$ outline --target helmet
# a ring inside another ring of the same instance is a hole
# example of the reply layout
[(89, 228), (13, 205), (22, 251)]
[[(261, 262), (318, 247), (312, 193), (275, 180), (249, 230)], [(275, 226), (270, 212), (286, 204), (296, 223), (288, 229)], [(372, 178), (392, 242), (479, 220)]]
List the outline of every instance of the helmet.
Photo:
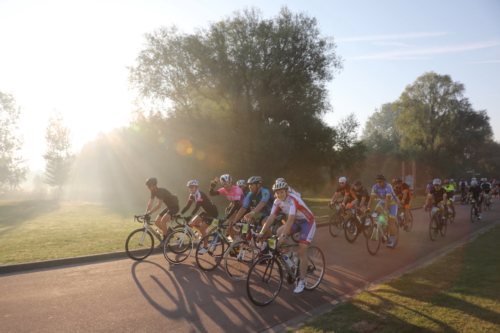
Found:
[(380, 174), (376, 176), (375, 179), (376, 180), (386, 180), (385, 176), (382, 174)]
[(199, 183), (195, 180), (190, 180), (187, 184), (188, 188), (190, 186), (199, 186)]
[(239, 186), (245, 186), (246, 184), (247, 183), (243, 180), (239, 180), (236, 185)]
[(450, 179), (451, 182), (454, 182), (454, 179)]
[(441, 185), (441, 180), (439, 179), (434, 179), (433, 181), (433, 185)]
[(433, 182), (434, 181), (430, 180), (429, 179), (428, 184), (432, 184)]
[(472, 180), (474, 181), (471, 181), (471, 185), (473, 186), (478, 185), (478, 182), (476, 180)]
[(481, 181), (486, 182), (487, 180), (487, 178), (481, 178)]
[(340, 177), (339, 179), (339, 183), (346, 183), (347, 181), (346, 177)]
[(262, 178), (259, 176), (253, 176), (249, 178), (247, 182), (249, 184), (261, 184), (262, 182)]
[(283, 189), (288, 190), (288, 184), (285, 182), (276, 182), (273, 186), (272, 188), (274, 192), (275, 191)]
[(363, 183), (359, 180), (357, 180), (354, 182), (354, 186), (361, 186), (362, 184)]
[(157, 186), (157, 182), (158, 183), (156, 178), (148, 178), (146, 182), (146, 185), (149, 186)]
[(449, 184), (450, 182), (450, 180), (446, 179), (444, 180), (444, 184)]
[(279, 178), (277, 179), (276, 179), (275, 183), (281, 182), (285, 182), (285, 179), (283, 178)]
[(477, 181), (477, 179), (476, 178), (472, 178), (471, 181)]
[(220, 181), (221, 183), (226, 182), (231, 182), (232, 180), (231, 176), (229, 174), (225, 174), (220, 177)]
[(396, 184), (398, 184), (402, 183), (402, 179), (400, 178), (396, 178), (395, 181)]

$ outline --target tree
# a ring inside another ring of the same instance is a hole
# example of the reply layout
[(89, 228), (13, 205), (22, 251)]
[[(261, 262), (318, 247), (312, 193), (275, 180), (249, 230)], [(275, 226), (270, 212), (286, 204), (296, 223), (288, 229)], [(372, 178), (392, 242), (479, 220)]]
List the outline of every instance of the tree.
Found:
[(399, 154), (400, 143), (403, 132), (399, 129), (397, 127), (395, 122), (399, 115), (401, 110), (393, 103), (385, 103), (368, 118), (362, 137), (370, 153), (382, 155), (388, 154), (395, 155)]
[(45, 183), (60, 190), (68, 181), (70, 175), (71, 167), (74, 161), (75, 157), (71, 150), (72, 146), (70, 136), (70, 129), (63, 124), (63, 115), (58, 111), (54, 110), (51, 115), (48, 125), (46, 129), (45, 137), (47, 144), (47, 150), (43, 156), (46, 162), (45, 173)]
[(28, 169), (26, 165), (26, 160), (20, 156), (20, 152), (23, 142), (21, 134), (19, 132), (18, 124), (21, 108), (17, 106), (14, 97), (10, 94), (4, 93), (0, 91), (0, 191), (5, 190), (12, 190), (16, 188), (25, 180)]
[[(285, 6), (277, 16), (271, 19), (264, 19), (259, 11), (254, 9), (237, 12), (232, 16), (189, 34), (180, 32), (176, 27), (159, 29), (146, 36), (146, 47), (139, 55), (136, 66), (130, 68), (130, 82), (139, 92), (142, 98), (166, 103), (165, 132), (169, 133), (175, 142), (182, 138), (189, 139), (195, 149), (210, 151), (209, 157), (216, 156), (213, 162), (198, 161), (204, 165), (214, 165), (214, 169), (245, 170), (271, 178), (277, 172), (299, 186), (319, 185), (323, 180), (318, 177), (311, 181), (304, 174), (318, 173), (325, 164), (335, 145), (333, 131), (321, 120), (321, 116), (331, 111), (326, 84), (342, 66), (342, 62), (335, 52), (335, 45), (332, 39), (321, 35), (316, 19), (304, 14), (293, 14)], [(294, 167), (293, 173), (286, 167), (292, 163)]]

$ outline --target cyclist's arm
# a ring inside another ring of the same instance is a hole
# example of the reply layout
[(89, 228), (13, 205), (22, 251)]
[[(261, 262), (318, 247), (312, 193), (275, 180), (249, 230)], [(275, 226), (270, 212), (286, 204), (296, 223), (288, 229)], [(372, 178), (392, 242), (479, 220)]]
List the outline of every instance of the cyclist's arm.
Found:
[(266, 205), (267, 203), (266, 201), (262, 201), (254, 208), (256, 209), (252, 209), (254, 210), (248, 214), (247, 215), (253, 214), (252, 215), (258, 214)]
[(215, 196), (220, 195), (220, 192), (216, 190), (215, 189), (216, 184), (212, 183), (210, 185), (209, 191), (209, 195), (211, 196)]
[(426, 205), (429, 206), (430, 206), (431, 202), (433, 197), (431, 193), (430, 192), (427, 196), (426, 201)]
[(360, 207), (363, 207), (365, 202), (366, 202), (368, 197), (363, 196), (361, 199), (361, 202), (359, 204)]
[(240, 201), (238, 200), (234, 200), (236, 201), (231, 202), (232, 206), (230, 211), (228, 212), (227, 217), (228, 217), (234, 214), (234, 212), (236, 212), (239, 206)]
[(388, 211), (389, 211), (390, 201), (391, 201), (392, 195), (390, 194), (386, 194), (385, 205), (385, 210)]
[(367, 207), (368, 205), (368, 209), (370, 209), (374, 199), (375, 199), (376, 195), (377, 194), (373, 193), (370, 196), (370, 197)]
[(188, 210), (189, 210), (193, 202), (193, 200), (191, 200), (191, 197), (188, 201), (187, 205), (182, 209), (181, 214), (182, 215)]
[[(161, 200), (160, 199), (158, 203), (153, 209), (149, 210), (149, 213), (147, 212), (148, 214), (152, 214), (153, 213), (159, 209), (161, 208), (163, 201)], [(150, 209), (151, 208), (149, 204), (148, 207)], [(152, 202), (151, 203), (152, 205)]]
[(289, 234), (292, 226), (295, 220), (296, 215), (294, 213), (293, 215), (289, 215), (283, 231), (284, 234), (287, 235)]
[(336, 201), (338, 198), (339, 197), (339, 193), (337, 192), (335, 192), (332, 198), (331, 203), (337, 202)]
[(276, 214), (272, 213), (267, 219), (263, 227), (262, 228), (261, 233), (262, 235), (270, 228), (276, 217)]

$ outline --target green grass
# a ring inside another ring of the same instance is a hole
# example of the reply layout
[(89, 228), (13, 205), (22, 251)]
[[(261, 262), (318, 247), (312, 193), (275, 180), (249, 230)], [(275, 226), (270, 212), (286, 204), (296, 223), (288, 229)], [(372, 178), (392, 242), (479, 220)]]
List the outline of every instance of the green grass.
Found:
[(125, 239), (131, 231), (140, 227), (139, 222), (132, 223), (134, 212), (127, 212), (127, 208), (105, 206), (100, 204), (83, 202), (26, 201), (25, 201), (0, 201), (0, 265), (28, 262), (118, 251), (124, 251)]
[(382, 285), (374, 291), (361, 293), (358, 297), (307, 323), (298, 332), (318, 333), (329, 332), (471, 332), (500, 332), (500, 253), (498, 243), (500, 236), (500, 226), (496, 226), (478, 237), (472, 242), (459, 247), (431, 264)]

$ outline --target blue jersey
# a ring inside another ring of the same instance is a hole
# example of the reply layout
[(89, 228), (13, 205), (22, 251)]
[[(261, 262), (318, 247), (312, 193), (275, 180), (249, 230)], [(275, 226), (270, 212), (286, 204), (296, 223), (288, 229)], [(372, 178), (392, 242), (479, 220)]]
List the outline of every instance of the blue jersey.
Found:
[(243, 208), (253, 208), (257, 206), (261, 202), (266, 202), (266, 204), (261, 211), (262, 216), (269, 216), (273, 205), (274, 199), (271, 194), (269, 190), (260, 187), (260, 191), (256, 194), (249, 192), (246, 197), (243, 204)]
[(376, 194), (376, 195), (379, 199), (384, 200), (389, 196), (391, 198), (390, 205), (392, 205), (398, 203), (398, 200), (394, 192), (392, 187), (389, 183), (385, 182), (383, 186), (379, 188), (378, 184), (375, 184), (372, 188), (372, 190), (371, 194)]

